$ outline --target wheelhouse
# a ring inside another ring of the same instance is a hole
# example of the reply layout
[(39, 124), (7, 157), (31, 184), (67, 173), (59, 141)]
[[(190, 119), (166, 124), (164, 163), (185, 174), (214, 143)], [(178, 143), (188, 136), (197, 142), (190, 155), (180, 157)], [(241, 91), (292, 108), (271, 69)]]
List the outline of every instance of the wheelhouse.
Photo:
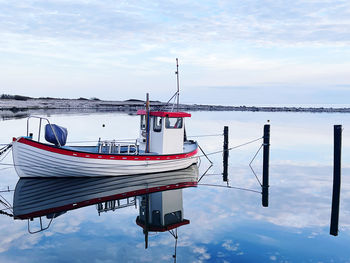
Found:
[(149, 114), (149, 120), (147, 120), (147, 115), (145, 110), (140, 110), (136, 113), (140, 116), (140, 136), (139, 140), (140, 150), (146, 150), (147, 136), (147, 121), (149, 124), (149, 152), (155, 152), (159, 154), (168, 154), (183, 153), (184, 141), (184, 118), (191, 117), (191, 114), (183, 112), (174, 112), (152, 111)]

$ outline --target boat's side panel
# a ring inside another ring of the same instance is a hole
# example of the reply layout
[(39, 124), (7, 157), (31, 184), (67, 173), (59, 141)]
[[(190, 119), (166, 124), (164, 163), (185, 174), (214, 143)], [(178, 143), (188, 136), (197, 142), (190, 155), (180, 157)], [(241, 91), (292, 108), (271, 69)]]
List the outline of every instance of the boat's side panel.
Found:
[(186, 168), (192, 164), (197, 162), (197, 157), (195, 156), (197, 149), (193, 152), (188, 154), (188, 158), (168, 159), (160, 158), (160, 160), (153, 158), (146, 160), (141, 160), (134, 156), (132, 160), (126, 159), (83, 158), (73, 154), (71, 155), (59, 153), (42, 149), (18, 141), (13, 143), (13, 158), (17, 174), (21, 177), (71, 177), (114, 176), (147, 173), (153, 173), (167, 171), (171, 171)]

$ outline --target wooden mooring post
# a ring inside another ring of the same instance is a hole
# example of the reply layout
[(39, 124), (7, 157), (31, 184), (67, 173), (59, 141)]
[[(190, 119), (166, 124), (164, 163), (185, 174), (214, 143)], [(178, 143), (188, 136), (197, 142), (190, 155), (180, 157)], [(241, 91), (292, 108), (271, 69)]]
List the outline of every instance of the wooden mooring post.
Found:
[(229, 143), (228, 138), (229, 131), (228, 126), (224, 126), (224, 136), (223, 153), (223, 181), (226, 182), (228, 181), (228, 160), (229, 154), (228, 147)]
[(334, 151), (333, 174), (333, 185), (332, 204), (331, 215), (330, 230), (330, 234), (336, 236), (338, 235), (339, 211), (340, 198), (341, 176), (341, 152), (342, 130), (342, 125), (334, 125)]
[(269, 183), (269, 159), (270, 139), (270, 125), (265, 123), (264, 127), (263, 144), (263, 171), (262, 190), (262, 203), (263, 207), (268, 207), (268, 199), (269, 191), (268, 193)]

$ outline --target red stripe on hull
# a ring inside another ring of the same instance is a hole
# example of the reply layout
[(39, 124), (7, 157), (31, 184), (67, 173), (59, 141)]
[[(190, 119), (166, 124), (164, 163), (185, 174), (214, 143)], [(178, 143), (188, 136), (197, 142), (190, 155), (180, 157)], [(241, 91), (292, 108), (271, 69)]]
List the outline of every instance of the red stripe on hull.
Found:
[(26, 214), (14, 216), (14, 219), (28, 219), (55, 213), (59, 213), (59, 212), (72, 210), (83, 207), (93, 205), (95, 204), (112, 200), (125, 199), (125, 198), (137, 196), (151, 193), (163, 191), (168, 190), (179, 189), (189, 187), (196, 187), (198, 182), (185, 182), (183, 183), (173, 184), (164, 186), (154, 187), (146, 189), (137, 190), (129, 192), (98, 198), (96, 198), (66, 205), (54, 208), (47, 209)]
[(48, 145), (31, 140), (21, 137), (17, 142), (47, 151), (65, 155), (83, 158), (96, 159), (122, 160), (141, 161), (152, 161), (167, 160), (182, 159), (191, 157), (195, 155), (198, 151), (198, 146), (194, 151), (187, 153), (182, 154), (162, 155), (131, 155), (111, 154), (107, 154), (99, 153), (99, 154), (84, 152), (75, 151), (61, 148), (54, 146)]

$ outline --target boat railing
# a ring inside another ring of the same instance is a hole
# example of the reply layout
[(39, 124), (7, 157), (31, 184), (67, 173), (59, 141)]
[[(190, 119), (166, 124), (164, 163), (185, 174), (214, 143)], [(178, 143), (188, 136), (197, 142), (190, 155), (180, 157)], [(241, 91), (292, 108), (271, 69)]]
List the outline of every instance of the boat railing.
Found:
[(41, 130), (42, 120), (47, 121), (51, 129), (52, 130), (57, 142), (58, 142), (58, 144), (61, 148), (61, 144), (59, 140), (58, 141), (58, 137), (49, 120), (46, 118), (38, 116), (29, 116), (27, 119), (27, 137), (31, 136), (30, 135), (29, 130), (29, 121), (32, 117), (33, 118), (39, 119), (39, 123), (38, 138), (38, 142), (40, 142)]
[(136, 208), (136, 197), (127, 197), (129, 198), (108, 201), (101, 203), (96, 204), (96, 208), (98, 212), (99, 216), (102, 212), (114, 211), (118, 209), (127, 207), (131, 206), (135, 206)]
[(138, 153), (138, 146), (136, 142), (129, 142), (113, 140), (105, 140), (103, 141), (99, 141), (98, 144), (98, 152), (101, 153), (116, 154), (120, 154), (137, 155)]
[(54, 213), (52, 216), (46, 218), (49, 219), (49, 220), (46, 226), (44, 226), (43, 221), (41, 215), (39, 218), (40, 226), (41, 227), (36, 230), (33, 230), (30, 222), (34, 220), (34, 218), (28, 219), (27, 220), (27, 229), (30, 234), (35, 234), (43, 231), (48, 229), (50, 226), (54, 218), (56, 217)]

